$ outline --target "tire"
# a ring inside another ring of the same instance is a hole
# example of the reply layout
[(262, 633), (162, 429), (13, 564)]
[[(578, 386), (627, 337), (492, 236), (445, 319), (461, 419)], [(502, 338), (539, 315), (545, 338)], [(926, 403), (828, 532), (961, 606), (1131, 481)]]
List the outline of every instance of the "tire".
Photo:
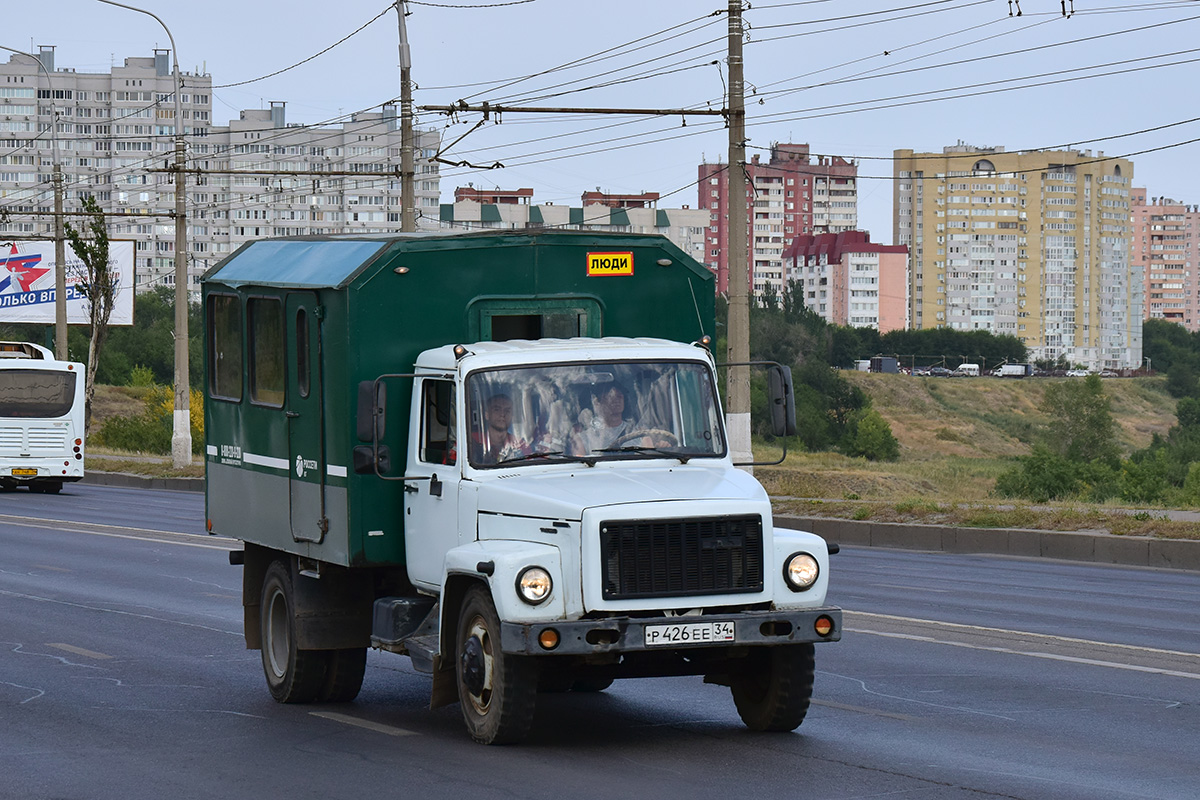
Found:
[(48, 494), (57, 494), (61, 492), (63, 485), (61, 481), (49, 481), (41, 484), (41, 492)]
[(367, 654), (367, 647), (327, 651), (328, 660), (324, 683), (318, 697), (318, 701), (337, 703), (352, 701), (358, 694), (361, 688), (365, 673)]
[(572, 691), (583, 693), (593, 693), (602, 692), (611, 686), (614, 681), (614, 678), (587, 678), (575, 681), (572, 686)]
[(310, 703), (319, 698), (325, 682), (330, 651), (304, 650), (297, 649), (294, 616), (294, 597), (291, 574), (286, 562), (275, 560), (265, 574), (261, 598), (262, 661), (269, 690), (274, 699), (281, 703)]
[(538, 664), (530, 658), (503, 653), (500, 647), (500, 623), (489, 593), (484, 587), (476, 585), (467, 590), (459, 616), (456, 641), (456, 673), (460, 705), (468, 732), (475, 741), (485, 744), (505, 744), (517, 742), (527, 734), (533, 720), (538, 682)]
[(731, 681), (731, 690), (739, 715), (747, 727), (756, 731), (792, 731), (803, 722), (810, 704), (814, 679), (814, 644), (801, 644), (754, 649), (743, 668)]

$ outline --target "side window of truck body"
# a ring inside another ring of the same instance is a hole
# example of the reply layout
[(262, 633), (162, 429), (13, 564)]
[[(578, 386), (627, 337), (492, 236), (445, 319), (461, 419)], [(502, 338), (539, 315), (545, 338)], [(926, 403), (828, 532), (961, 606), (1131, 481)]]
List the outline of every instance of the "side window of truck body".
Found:
[(248, 302), (249, 356), (250, 395), (252, 403), (281, 408), (285, 400), (286, 352), (283, 305), (277, 298), (251, 297)]
[(209, 393), (212, 398), (236, 402), (242, 400), (242, 319), (240, 299), (235, 295), (213, 294), (208, 297), (207, 319), (209, 358)]
[(457, 459), (457, 447), (455, 429), (455, 405), (456, 395), (453, 382), (445, 380), (427, 379), (422, 383), (421, 404), (421, 433), (420, 460), (427, 463), (453, 465)]

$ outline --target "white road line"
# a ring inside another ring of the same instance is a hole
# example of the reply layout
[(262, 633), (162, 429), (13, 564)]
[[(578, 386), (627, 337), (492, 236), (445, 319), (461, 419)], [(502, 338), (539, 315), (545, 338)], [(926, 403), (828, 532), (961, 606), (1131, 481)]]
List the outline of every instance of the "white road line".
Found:
[[(1200, 673), (1182, 671), (1039, 651), (977, 644), (925, 635), (902, 633), (844, 626), (844, 631), (888, 638), (931, 643), (976, 650), (1153, 674), (1199, 680)], [(1010, 636), (1028, 639), (1043, 640), (1066, 645), (1081, 645), (1126, 651), (1132, 654), (1139, 653), (1189, 659), (1200, 659), (1200, 654), (1034, 633), (1019, 631), (862, 612), (844, 611), (844, 619), (869, 623), (872, 619), (897, 623), (917, 623), (953, 631)]]
[(62, 643), (47, 643), (47, 646), (62, 650), (78, 655), (98, 660), (107, 660), (113, 658), (113, 656)]
[(145, 529), (70, 520), (58, 520), (4, 515), (0, 515), (0, 523), (38, 529), (128, 539), (139, 541), (226, 551), (240, 549), (241, 543), (217, 536), (157, 530)]
[(334, 712), (310, 712), (310, 715), (353, 726), (359, 727), (392, 736), (400, 736), (419, 735), (415, 732), (396, 727), (370, 721)]

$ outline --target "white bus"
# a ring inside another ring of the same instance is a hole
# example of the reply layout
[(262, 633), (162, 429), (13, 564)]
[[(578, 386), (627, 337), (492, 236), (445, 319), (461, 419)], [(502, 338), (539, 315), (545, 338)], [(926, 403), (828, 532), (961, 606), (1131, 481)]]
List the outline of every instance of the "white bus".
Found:
[(58, 493), (65, 482), (78, 481), (84, 476), (84, 435), (85, 411), (84, 366), (80, 363), (55, 360), (51, 351), (36, 344), (17, 342), (0, 342), (0, 490), (8, 491), (23, 485), (36, 492)]

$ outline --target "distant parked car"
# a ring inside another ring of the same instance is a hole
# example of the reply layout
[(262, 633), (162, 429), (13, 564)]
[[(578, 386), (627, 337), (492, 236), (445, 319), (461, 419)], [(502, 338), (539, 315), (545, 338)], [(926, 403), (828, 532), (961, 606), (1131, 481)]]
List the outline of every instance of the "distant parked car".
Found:
[(949, 377), (953, 374), (948, 368), (941, 366), (935, 366), (930, 368), (929, 373), (930, 376), (941, 377)]
[(1072, 369), (1067, 371), (1066, 376), (1069, 377), (1086, 377), (1091, 373), (1087, 370)]
[(1108, 378), (1119, 377), (1119, 373), (1109, 370), (1105, 370), (1100, 373), (1100, 377), (1104, 378)]

